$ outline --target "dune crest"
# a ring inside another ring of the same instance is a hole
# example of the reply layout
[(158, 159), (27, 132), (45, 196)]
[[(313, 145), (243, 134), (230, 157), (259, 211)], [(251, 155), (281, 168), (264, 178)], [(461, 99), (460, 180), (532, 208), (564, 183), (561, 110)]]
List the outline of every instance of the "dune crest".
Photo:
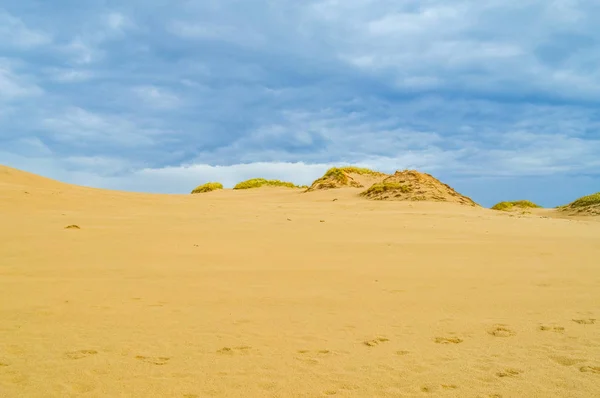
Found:
[(398, 171), (393, 175), (386, 178), (382, 181), (373, 185), (360, 195), (373, 200), (425, 201), (450, 202), (473, 206), (480, 206), (471, 199), (457, 192), (451, 187), (427, 173), (421, 173), (415, 170), (407, 170), (403, 171)]
[(336, 167), (330, 169), (320, 178), (314, 181), (312, 185), (307, 190), (307, 192), (321, 190), (334, 189), (347, 187), (356, 188), (363, 188), (365, 187), (381, 181), (388, 176), (387, 174), (371, 170), (369, 169), (349, 166), (340, 168)]
[(592, 215), (590, 216), (600, 215), (600, 192), (585, 196), (578, 199), (567, 205), (559, 207), (558, 210), (565, 213), (572, 215)]

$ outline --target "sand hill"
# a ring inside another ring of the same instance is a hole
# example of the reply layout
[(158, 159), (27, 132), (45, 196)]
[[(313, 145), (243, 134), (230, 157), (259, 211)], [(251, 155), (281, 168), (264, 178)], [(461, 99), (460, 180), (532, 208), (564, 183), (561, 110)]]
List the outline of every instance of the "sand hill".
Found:
[(74, 186), (51, 179), (42, 176), (6, 166), (0, 165), (0, 184), (7, 188), (9, 187), (14, 188), (18, 187), (37, 188), (44, 188), (51, 187), (55, 188), (59, 186), (63, 188), (68, 187), (74, 187)]
[(404, 171), (398, 171), (393, 175), (386, 178), (382, 181), (373, 185), (368, 189), (360, 194), (361, 196), (375, 200), (423, 201), (450, 202), (474, 206), (478, 206), (475, 202), (469, 198), (460, 194), (448, 185), (441, 182), (432, 176), (426, 173), (421, 173), (414, 170), (406, 170)]
[(582, 197), (567, 205), (559, 207), (558, 210), (565, 213), (575, 215), (600, 215), (600, 192), (594, 194)]
[(343, 167), (339, 168), (335, 167), (330, 169), (320, 178), (313, 182), (313, 183), (307, 190), (307, 192), (319, 190), (324, 190), (348, 187), (355, 188), (364, 188), (380, 181), (389, 176), (383, 173), (364, 168), (352, 167)]
[(600, 267), (600, 223), (590, 216), (583, 221), (553, 209), (547, 210), (569, 219), (516, 216), (475, 206), (452, 203), (368, 201), (356, 194), (360, 189), (325, 190), (305, 195), (294, 189), (220, 190), (212, 194), (176, 195), (130, 193), (72, 186), (11, 169), (0, 167), (0, 398), (92, 397), (353, 397), (560, 397), (587, 398), (600, 396)]

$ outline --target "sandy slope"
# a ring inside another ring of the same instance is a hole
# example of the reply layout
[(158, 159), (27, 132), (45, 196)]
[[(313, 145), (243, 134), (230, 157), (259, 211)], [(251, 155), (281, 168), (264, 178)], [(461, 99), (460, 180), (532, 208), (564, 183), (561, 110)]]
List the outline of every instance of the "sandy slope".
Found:
[[(356, 189), (303, 193), (282, 189), (214, 192), (202, 195), (142, 195), (67, 186), (8, 169), (0, 169), (0, 397), (306, 397), (600, 397), (600, 222), (521, 216), (450, 204), (430, 203), (372, 202), (356, 198)], [(64, 230), (68, 224), (79, 224), (81, 230)]]

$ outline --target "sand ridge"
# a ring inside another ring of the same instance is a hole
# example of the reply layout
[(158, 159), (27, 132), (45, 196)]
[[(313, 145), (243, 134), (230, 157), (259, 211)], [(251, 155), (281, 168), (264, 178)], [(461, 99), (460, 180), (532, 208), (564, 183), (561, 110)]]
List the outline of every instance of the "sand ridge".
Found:
[(423, 201), (449, 202), (472, 206), (478, 206), (472, 199), (460, 194), (448, 185), (443, 183), (429, 174), (425, 173), (421, 173), (415, 170), (405, 170), (403, 171), (397, 171), (392, 175), (373, 185), (368, 189), (362, 192), (361, 195), (367, 198), (377, 200)]
[(350, 166), (345, 167), (335, 167), (330, 169), (320, 178), (314, 181), (306, 191), (309, 192), (323, 190), (345, 188), (361, 188), (368, 187), (376, 183), (380, 182), (388, 176), (387, 174), (365, 168), (361, 168)]
[[(598, 267), (600, 224), (594, 217), (582, 220), (552, 218), (547, 208), (523, 216), (452, 203), (370, 201), (359, 197), (360, 187), (307, 193), (291, 189), (221, 190), (205, 195), (147, 195), (72, 186), (13, 170), (9, 177), (0, 177), (0, 395), (4, 397), (328, 397), (513, 397), (520, 396), (585, 397), (600, 396), (600, 315), (598, 311), (600, 274)], [(64, 229), (73, 224), (81, 229)]]

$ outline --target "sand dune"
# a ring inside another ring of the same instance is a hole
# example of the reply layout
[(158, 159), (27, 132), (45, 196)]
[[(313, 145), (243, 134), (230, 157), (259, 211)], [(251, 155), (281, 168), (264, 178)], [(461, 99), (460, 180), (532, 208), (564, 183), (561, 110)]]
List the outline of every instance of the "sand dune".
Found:
[(600, 396), (600, 223), (597, 218), (556, 218), (553, 210), (537, 209), (530, 214), (508, 213), (450, 203), (369, 201), (360, 197), (361, 187), (310, 192), (281, 188), (264, 188), (239, 191), (221, 190), (202, 195), (150, 195), (101, 190), (68, 185), (7, 168), (0, 168), (0, 397), (589, 397)]

